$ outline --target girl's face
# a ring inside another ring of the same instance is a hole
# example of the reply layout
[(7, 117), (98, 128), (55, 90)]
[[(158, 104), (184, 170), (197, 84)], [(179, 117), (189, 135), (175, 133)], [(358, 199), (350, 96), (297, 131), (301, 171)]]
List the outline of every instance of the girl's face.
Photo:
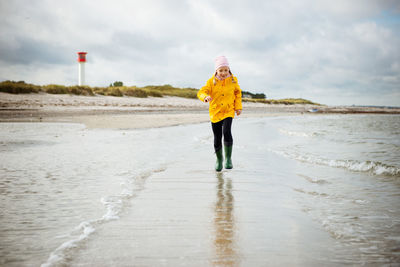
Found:
[(217, 75), (223, 79), (226, 79), (224, 78), (228, 77), (229, 73), (229, 67), (223, 66), (225, 67), (219, 67), (221, 68), (217, 69)]

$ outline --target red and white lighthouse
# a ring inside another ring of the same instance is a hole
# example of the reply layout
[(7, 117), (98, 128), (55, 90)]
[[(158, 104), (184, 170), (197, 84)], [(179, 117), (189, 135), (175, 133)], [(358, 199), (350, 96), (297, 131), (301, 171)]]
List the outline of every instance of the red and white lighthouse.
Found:
[(79, 70), (79, 80), (78, 85), (81, 86), (85, 84), (85, 70), (86, 56), (87, 52), (78, 52), (77, 55), (78, 53)]

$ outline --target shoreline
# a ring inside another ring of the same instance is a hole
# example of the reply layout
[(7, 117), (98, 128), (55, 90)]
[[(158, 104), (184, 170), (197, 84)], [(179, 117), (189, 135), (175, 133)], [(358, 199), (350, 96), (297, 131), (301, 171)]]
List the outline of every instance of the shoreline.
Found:
[[(62, 122), (83, 123), (89, 128), (150, 128), (172, 126), (184, 124), (209, 122), (208, 105), (196, 99), (191, 99), (176, 97), (149, 97), (145, 98), (104, 96), (100, 95), (93, 96), (57, 95), (44, 93), (32, 94), (16, 94), (0, 93), (0, 122)], [(239, 118), (275, 116), (310, 114), (400, 114), (400, 108), (360, 107), (304, 105), (284, 105), (243, 102), (243, 113)]]

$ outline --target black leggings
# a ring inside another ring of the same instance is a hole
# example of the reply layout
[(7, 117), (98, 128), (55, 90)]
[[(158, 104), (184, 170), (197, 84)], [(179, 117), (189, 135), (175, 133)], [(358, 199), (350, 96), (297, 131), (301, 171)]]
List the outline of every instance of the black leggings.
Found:
[(233, 144), (233, 140), (231, 132), (232, 119), (233, 118), (229, 117), (223, 120), (216, 123), (210, 123), (212, 124), (212, 128), (214, 135), (214, 148), (216, 152), (222, 148), (222, 134), (224, 137), (224, 145), (227, 146), (232, 146)]

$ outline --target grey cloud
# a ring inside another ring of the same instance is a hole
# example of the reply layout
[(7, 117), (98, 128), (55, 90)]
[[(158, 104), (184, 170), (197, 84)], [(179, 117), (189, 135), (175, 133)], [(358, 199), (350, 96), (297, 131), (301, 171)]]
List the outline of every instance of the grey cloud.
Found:
[(52, 64), (66, 64), (70, 62), (70, 58), (66, 52), (65, 54), (65, 48), (60, 46), (56, 46), (56, 45), (34, 40), (29, 38), (17, 38), (15, 46), (11, 47), (1, 45), (0, 41), (0, 59), (8, 63), (19, 64), (47, 63)]
[[(250, 0), (246, 2), (233, 0), (228, 5), (222, 1), (168, 1), (150, 0), (145, 2), (137, 1), (116, 1), (112, 3), (102, 0), (97, 2), (72, 0), (67, 2), (37, 1), (36, 6), (28, 5), (28, 1), (13, 2), (10, 14), (2, 12), (0, 29), (7, 34), (0, 37), (0, 70), (6, 68), (5, 64), (24, 70), (24, 65), (38, 66), (42, 68), (25, 68), (23, 80), (44, 78), (37, 71), (45, 69), (45, 64), (54, 64), (67, 69), (76, 62), (76, 51), (83, 50), (88, 51), (88, 82), (94, 85), (108, 83), (116, 76), (133, 83), (150, 84), (170, 83), (174, 85), (200, 87), (213, 72), (213, 58), (219, 54), (226, 55), (243, 88), (257, 92), (264, 92), (268, 95), (287, 97), (298, 92), (305, 98), (317, 98), (325, 104), (335, 97), (336, 101), (347, 96), (346, 92), (367, 96), (375, 96), (379, 91), (392, 92), (399, 88), (400, 44), (400, 31), (394, 27), (398, 13), (390, 12), (392, 21), (388, 23), (385, 11), (399, 5), (394, 1), (320, 1), (302, 0), (264, 1)], [(32, 24), (19, 20), (29, 14)], [(388, 103), (394, 99), (387, 98)]]

